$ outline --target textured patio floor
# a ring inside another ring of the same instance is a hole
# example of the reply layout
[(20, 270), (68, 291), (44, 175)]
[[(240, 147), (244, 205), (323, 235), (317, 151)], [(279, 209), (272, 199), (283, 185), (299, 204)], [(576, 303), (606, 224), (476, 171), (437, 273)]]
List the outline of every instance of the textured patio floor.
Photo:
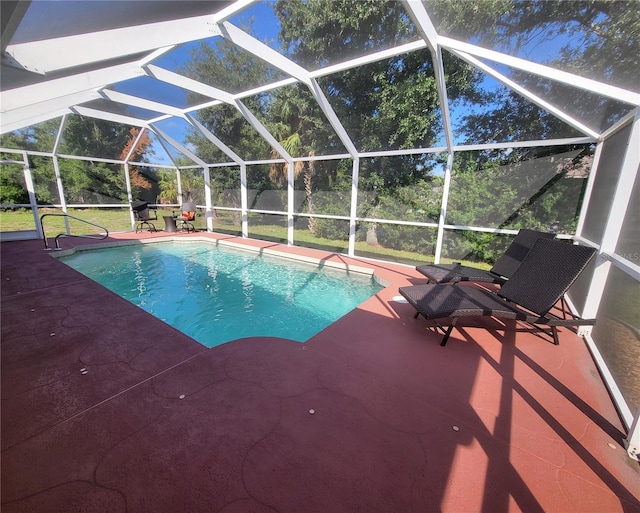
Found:
[[(273, 338), (241, 339), (209, 350), (72, 270), (45, 252), (41, 241), (1, 243), (2, 512), (128, 512), (269, 512), (292, 513), (315, 512), (640, 512), (640, 470), (622, 448), (623, 429), (584, 342), (570, 331), (562, 330), (560, 347), (514, 323), (503, 329), (495, 320), (454, 331), (446, 348), (409, 306), (393, 300), (399, 286), (424, 281), (410, 268), (349, 259), (298, 248), (279, 248), (373, 268), (392, 285), (304, 344)], [(246, 244), (274, 248), (273, 244), (252, 241)], [(63, 248), (83, 241), (62, 240)], [(109, 240), (135, 237), (124, 233)]]

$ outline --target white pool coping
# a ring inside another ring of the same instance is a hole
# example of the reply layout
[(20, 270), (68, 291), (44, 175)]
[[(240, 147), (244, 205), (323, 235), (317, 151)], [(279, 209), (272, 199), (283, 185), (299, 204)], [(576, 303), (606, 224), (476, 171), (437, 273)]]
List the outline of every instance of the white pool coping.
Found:
[[(325, 267), (370, 276), (382, 287), (388, 287), (390, 283), (376, 275), (375, 269), (368, 267), (311, 256), (282, 251), (272, 248), (266, 248), (229, 240), (212, 237), (195, 235), (196, 236), (166, 236), (141, 239), (126, 239), (115, 241), (85, 244), (66, 249), (51, 251), (51, 255), (57, 258), (73, 255), (77, 252), (97, 250), (101, 249), (146, 244), (153, 244), (173, 242), (182, 243), (203, 243), (226, 247), (259, 254), (311, 264), (319, 268)], [(340, 254), (327, 252), (329, 256), (335, 255), (345, 258), (350, 258)]]

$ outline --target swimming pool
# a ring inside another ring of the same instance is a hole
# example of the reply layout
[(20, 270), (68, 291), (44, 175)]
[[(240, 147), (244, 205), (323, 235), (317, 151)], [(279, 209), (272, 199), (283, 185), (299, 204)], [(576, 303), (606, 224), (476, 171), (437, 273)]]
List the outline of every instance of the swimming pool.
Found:
[(202, 242), (162, 242), (149, 244), (139, 244), (79, 252), (60, 258), (68, 265), (208, 347), (212, 347), (239, 338), (254, 336), (275, 336), (304, 342), (382, 289), (370, 275), (303, 262)]

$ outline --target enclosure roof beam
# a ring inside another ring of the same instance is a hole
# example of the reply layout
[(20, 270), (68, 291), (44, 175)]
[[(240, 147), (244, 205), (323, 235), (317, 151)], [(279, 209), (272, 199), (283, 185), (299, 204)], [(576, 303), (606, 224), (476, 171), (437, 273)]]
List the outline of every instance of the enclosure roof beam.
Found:
[(51, 99), (37, 104), (29, 105), (2, 113), (2, 123), (0, 123), (0, 133), (7, 133), (40, 123), (70, 113), (72, 106), (90, 101), (100, 97), (96, 91), (85, 91), (64, 97)]
[(29, 0), (25, 0), (21, 1), (15, 1), (11, 2), (7, 1), (2, 4), (2, 16), (0, 21), (2, 22), (0, 34), (0, 50), (3, 54), (10, 41), (21, 22), (30, 5), (31, 1)]
[(428, 45), (433, 54), (435, 52), (438, 46), (437, 41), (438, 36), (435, 28), (421, 0), (403, 0), (404, 5), (419, 31), (423, 39)]
[(267, 129), (240, 100), (235, 100), (234, 105), (243, 116), (260, 134), (288, 163), (293, 161), (292, 157)]
[(565, 112), (516, 83), (472, 56), (465, 53), (452, 50), (452, 53), (491, 76), (503, 84), (563, 121), (579, 131), (595, 139), (599, 139), (599, 134), (590, 128), (576, 120)]
[(310, 86), (310, 79), (308, 71), (281, 54), (245, 32), (228, 22), (225, 22), (219, 25), (222, 37), (253, 54), (291, 76), (304, 83)]
[(258, 0), (235, 0), (232, 4), (226, 7), (218, 12), (214, 15), (219, 23), (223, 22), (256, 3), (258, 3)]
[(150, 64), (143, 67), (149, 77), (192, 91), (196, 92), (213, 99), (217, 99), (229, 104), (234, 104), (234, 97), (229, 93), (214, 87), (154, 65)]
[(183, 117), (183, 110), (165, 104), (153, 101), (130, 95), (107, 89), (104, 89), (99, 92), (101, 96), (109, 100), (116, 102), (161, 113), (179, 117)]
[(192, 152), (183, 145), (178, 142), (156, 126), (151, 125), (149, 127), (157, 136), (165, 141), (189, 158), (197, 164), (204, 168), (207, 167), (207, 164)]
[[(357, 150), (323, 93), (315, 80), (311, 79), (309, 72), (305, 69), (230, 23), (226, 22), (221, 24), (221, 33), (223, 37), (283, 71), (308, 86), (312, 94), (332, 126), (352, 156), (357, 155)], [(271, 138), (271, 144), (288, 160), (292, 159), (280, 144), (274, 144), (275, 139)]]
[(0, 111), (3, 113), (26, 106), (34, 106), (42, 102), (56, 98), (69, 97), (68, 106), (73, 106), (73, 94), (92, 90), (97, 96), (96, 90), (112, 83), (118, 82), (144, 75), (144, 72), (136, 62), (131, 62), (51, 80), (4, 91), (2, 91), (2, 100)]
[(619, 100), (634, 105), (640, 105), (640, 94), (605, 83), (583, 77), (567, 72), (512, 56), (446, 37), (438, 36), (438, 43), (445, 48), (462, 52), (503, 64), (531, 73), (603, 96)]
[(314, 78), (311, 82), (310, 89), (316, 100), (333, 128), (352, 158), (357, 159), (358, 151), (350, 137), (324, 94), (321, 90), (319, 85)]
[[(226, 22), (221, 24), (221, 33), (223, 37), (281, 70), (308, 86), (312, 94), (345, 145), (351, 154), (355, 156), (357, 151), (325, 97), (320, 91), (316, 81), (312, 80), (307, 70), (230, 23)], [(274, 137), (265, 135), (267, 132), (256, 125), (257, 120), (254, 116), (246, 117), (250, 113), (238, 99), (239, 109), (249, 121), (287, 161), (291, 161), (292, 158)]]
[(71, 111), (80, 115), (98, 119), (140, 127), (148, 127), (148, 123), (140, 119), (96, 109), (89, 108), (81, 106), (71, 108)]
[(153, 65), (148, 65), (143, 68), (147, 71), (148, 75), (159, 80), (196, 92), (236, 107), (243, 116), (285, 159), (290, 160), (291, 157), (255, 116), (248, 110), (241, 101), (236, 99), (229, 93), (216, 88)]
[(129, 150), (124, 159), (124, 162), (127, 163), (135, 156), (135, 152), (142, 137), (145, 132), (145, 130), (149, 130), (148, 126), (147, 128), (142, 128), (138, 133), (133, 143), (130, 147)]
[(339, 63), (308, 72), (311, 78), (317, 78), (330, 75), (369, 64), (398, 56), (407, 53), (420, 50), (429, 47), (423, 39), (398, 46), (365, 55)]
[(422, 2), (418, 0), (404, 0), (404, 4), (417, 27), (419, 32), (430, 48), (439, 100), (443, 119), (444, 132), (448, 150), (451, 151), (454, 143), (453, 141), (452, 124), (449, 109), (442, 55), (440, 48), (437, 43), (437, 32)]
[(147, 24), (105, 30), (28, 42), (7, 45), (6, 52), (17, 63), (26, 70), (38, 73), (49, 73), (60, 70), (152, 51), (164, 47), (212, 37), (220, 34), (218, 26), (220, 19), (216, 14), (188, 18), (176, 19)]
[(230, 158), (238, 164), (244, 164), (245, 162), (232, 150), (201, 123), (192, 115), (188, 114), (185, 117), (188, 122), (193, 126), (200, 132), (211, 142)]

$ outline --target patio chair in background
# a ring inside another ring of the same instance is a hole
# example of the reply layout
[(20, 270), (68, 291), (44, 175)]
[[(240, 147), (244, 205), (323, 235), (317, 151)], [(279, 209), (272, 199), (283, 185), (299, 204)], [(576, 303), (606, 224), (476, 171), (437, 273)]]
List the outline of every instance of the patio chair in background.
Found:
[(191, 231), (196, 232), (193, 222), (196, 216), (196, 204), (193, 202), (184, 202), (181, 207), (181, 215), (176, 217), (176, 222), (179, 223), (178, 228), (183, 230), (186, 229), (188, 233)]
[(401, 287), (399, 291), (416, 310), (415, 318), (421, 315), (428, 320), (451, 318), (448, 329), (436, 324), (444, 333), (440, 346), (444, 346), (459, 318), (485, 316), (523, 321), (538, 329), (546, 331), (543, 327), (550, 327), (554, 344), (559, 345), (557, 326), (570, 326), (595, 325), (595, 319), (582, 319), (574, 316), (567, 318), (564, 311), (562, 318), (548, 312), (557, 304), (596, 253), (595, 249), (560, 241), (539, 238), (511, 278), (505, 282), (497, 293), (482, 289), (476, 286), (454, 286), (454, 284), (429, 284)]
[(135, 232), (141, 231), (146, 228), (153, 233), (157, 231), (154, 224), (150, 222), (158, 219), (155, 210), (152, 218), (151, 212), (148, 206), (148, 203), (144, 201), (133, 201), (131, 205), (137, 223), (135, 228)]
[(450, 264), (429, 264), (416, 266), (416, 270), (426, 276), (430, 283), (456, 283), (464, 281), (491, 283), (502, 285), (511, 277), (534, 244), (540, 238), (553, 239), (556, 234), (527, 229), (520, 229), (507, 250), (495, 263), (491, 269), (487, 271), (458, 263)]

